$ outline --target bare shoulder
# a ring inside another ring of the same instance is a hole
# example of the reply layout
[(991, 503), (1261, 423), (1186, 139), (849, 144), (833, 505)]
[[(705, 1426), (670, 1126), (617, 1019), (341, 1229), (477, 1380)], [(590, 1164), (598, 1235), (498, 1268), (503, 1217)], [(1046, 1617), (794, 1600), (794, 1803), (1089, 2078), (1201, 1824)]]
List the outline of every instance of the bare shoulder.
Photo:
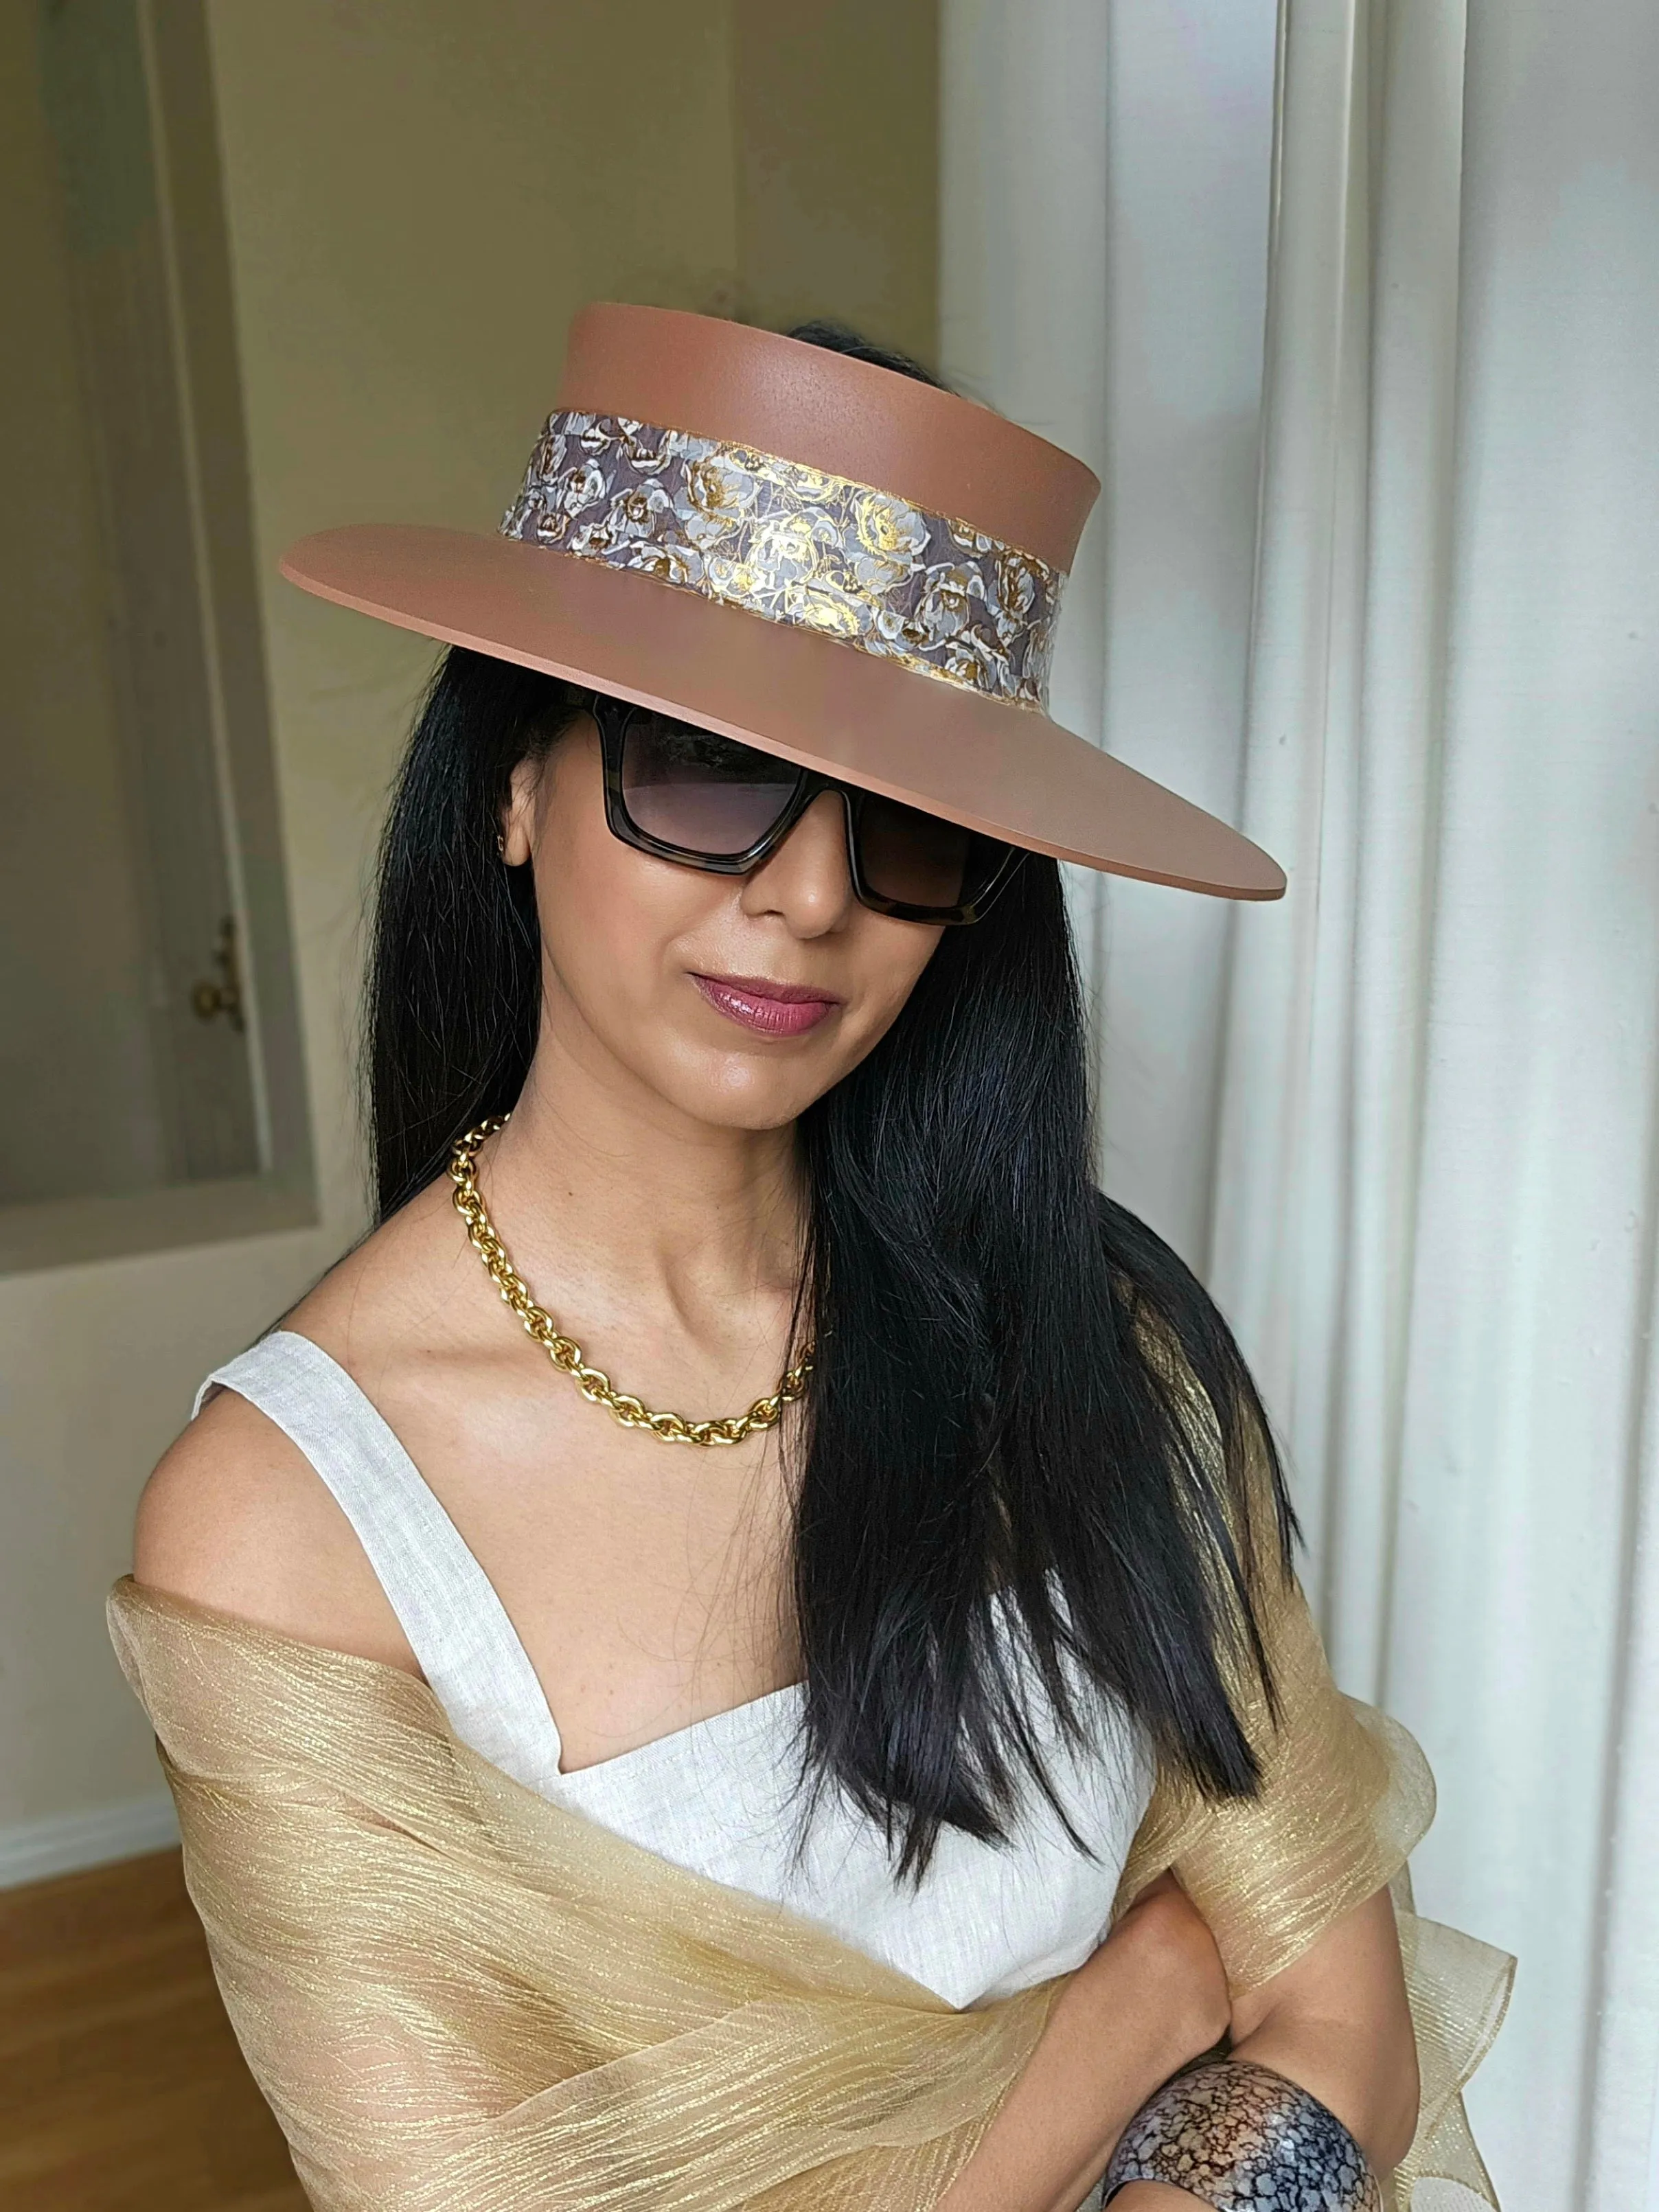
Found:
[(412, 1668), (415, 1662), (383, 1592), (344, 1515), (305, 1456), (267, 1417), (232, 1389), (219, 1392), (164, 1455), (142, 1494), (135, 1529), (134, 1571), (139, 1583), (314, 1644)]
[[(136, 1579), (152, 1588), (307, 1641), (416, 1669), (416, 1662), (377, 1578), (346, 1516), (307, 1458), (268, 1417), (232, 1389), (218, 1390), (161, 1458), (143, 1492), (134, 1531)], [(386, 1357), (431, 1291), (422, 1288), (421, 1247), (434, 1241), (423, 1200), (344, 1258), (283, 1320), (283, 1326), (308, 1337), (352, 1371)]]

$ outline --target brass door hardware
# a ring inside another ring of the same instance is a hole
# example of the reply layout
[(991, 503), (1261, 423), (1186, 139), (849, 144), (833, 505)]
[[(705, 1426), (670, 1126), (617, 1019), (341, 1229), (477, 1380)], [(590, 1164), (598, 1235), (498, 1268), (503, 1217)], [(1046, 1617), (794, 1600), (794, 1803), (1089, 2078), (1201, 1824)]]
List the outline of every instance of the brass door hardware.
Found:
[(237, 945), (237, 929), (234, 916), (228, 915), (221, 921), (212, 958), (220, 973), (218, 981), (203, 979), (195, 983), (191, 992), (191, 1005), (196, 1016), (205, 1023), (224, 1015), (233, 1030), (240, 1035), (245, 1028), (242, 992)]

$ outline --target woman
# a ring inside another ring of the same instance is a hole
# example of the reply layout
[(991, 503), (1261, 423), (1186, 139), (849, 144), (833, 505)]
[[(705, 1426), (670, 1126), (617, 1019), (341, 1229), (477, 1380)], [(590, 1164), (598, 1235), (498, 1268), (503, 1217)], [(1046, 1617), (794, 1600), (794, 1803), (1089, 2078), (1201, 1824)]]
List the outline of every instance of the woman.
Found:
[(1091, 1186), (1081, 1024), (1055, 856), (1237, 897), (1276, 896), (1279, 871), (1236, 834), (1054, 727), (1040, 704), (1057, 586), (1096, 487), (1080, 465), (885, 355), (817, 325), (783, 338), (696, 318), (605, 307), (578, 318), (560, 402), (499, 539), (371, 528), (307, 540), (286, 565), (306, 587), (450, 641), (404, 766), (384, 847), (371, 991), (371, 1102), (380, 1223), (221, 1384), (155, 1474), (112, 1618), (179, 1794), (191, 1875), (234, 2019), (319, 2207), (934, 2205), (956, 2212), (1070, 2212), (1104, 2176), (1121, 2212), (1186, 2203), (1370, 2205), (1400, 2165), (1481, 2177), (1455, 2101), (1495, 2005), (1430, 2049), (1426, 2126), (1391, 1880), (1424, 1821), (1411, 1749), (1335, 1697), (1288, 1567), (1292, 1522), (1255, 1395), (1222, 1322), (1175, 1256)]

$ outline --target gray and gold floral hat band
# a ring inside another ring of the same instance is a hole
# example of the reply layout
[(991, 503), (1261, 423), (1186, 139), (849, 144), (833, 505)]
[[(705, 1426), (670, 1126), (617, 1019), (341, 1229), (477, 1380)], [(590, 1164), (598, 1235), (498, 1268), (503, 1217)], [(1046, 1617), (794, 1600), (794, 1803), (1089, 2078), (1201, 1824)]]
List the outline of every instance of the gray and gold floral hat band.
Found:
[(498, 534), (390, 523), (326, 529), (289, 549), (283, 572), (309, 592), (414, 630), (658, 708), (1010, 842), (1095, 868), (1236, 898), (1274, 898), (1285, 886), (1278, 866), (1227, 824), (1054, 723), (1047, 712), (1048, 677), (1061, 588), (1098, 484), (1081, 462), (972, 401), (829, 350), (709, 317), (604, 304), (575, 318), (558, 398)]
[(904, 667), (1026, 706), (1044, 707), (1062, 574), (1036, 556), (1001, 543), (968, 523), (927, 512), (890, 493), (755, 449), (608, 416), (568, 410), (552, 415), (532, 458), (522, 489), (501, 526), (511, 537), (641, 574), (775, 621), (818, 631)]

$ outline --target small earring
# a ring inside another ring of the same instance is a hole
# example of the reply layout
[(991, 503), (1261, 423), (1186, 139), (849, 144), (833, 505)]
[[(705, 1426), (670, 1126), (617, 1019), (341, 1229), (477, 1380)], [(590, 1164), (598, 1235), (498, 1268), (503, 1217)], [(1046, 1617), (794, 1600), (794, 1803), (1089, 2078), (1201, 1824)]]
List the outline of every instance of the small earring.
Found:
[(504, 832), (498, 832), (496, 841), (498, 855), (504, 863), (507, 857), (507, 843)]

